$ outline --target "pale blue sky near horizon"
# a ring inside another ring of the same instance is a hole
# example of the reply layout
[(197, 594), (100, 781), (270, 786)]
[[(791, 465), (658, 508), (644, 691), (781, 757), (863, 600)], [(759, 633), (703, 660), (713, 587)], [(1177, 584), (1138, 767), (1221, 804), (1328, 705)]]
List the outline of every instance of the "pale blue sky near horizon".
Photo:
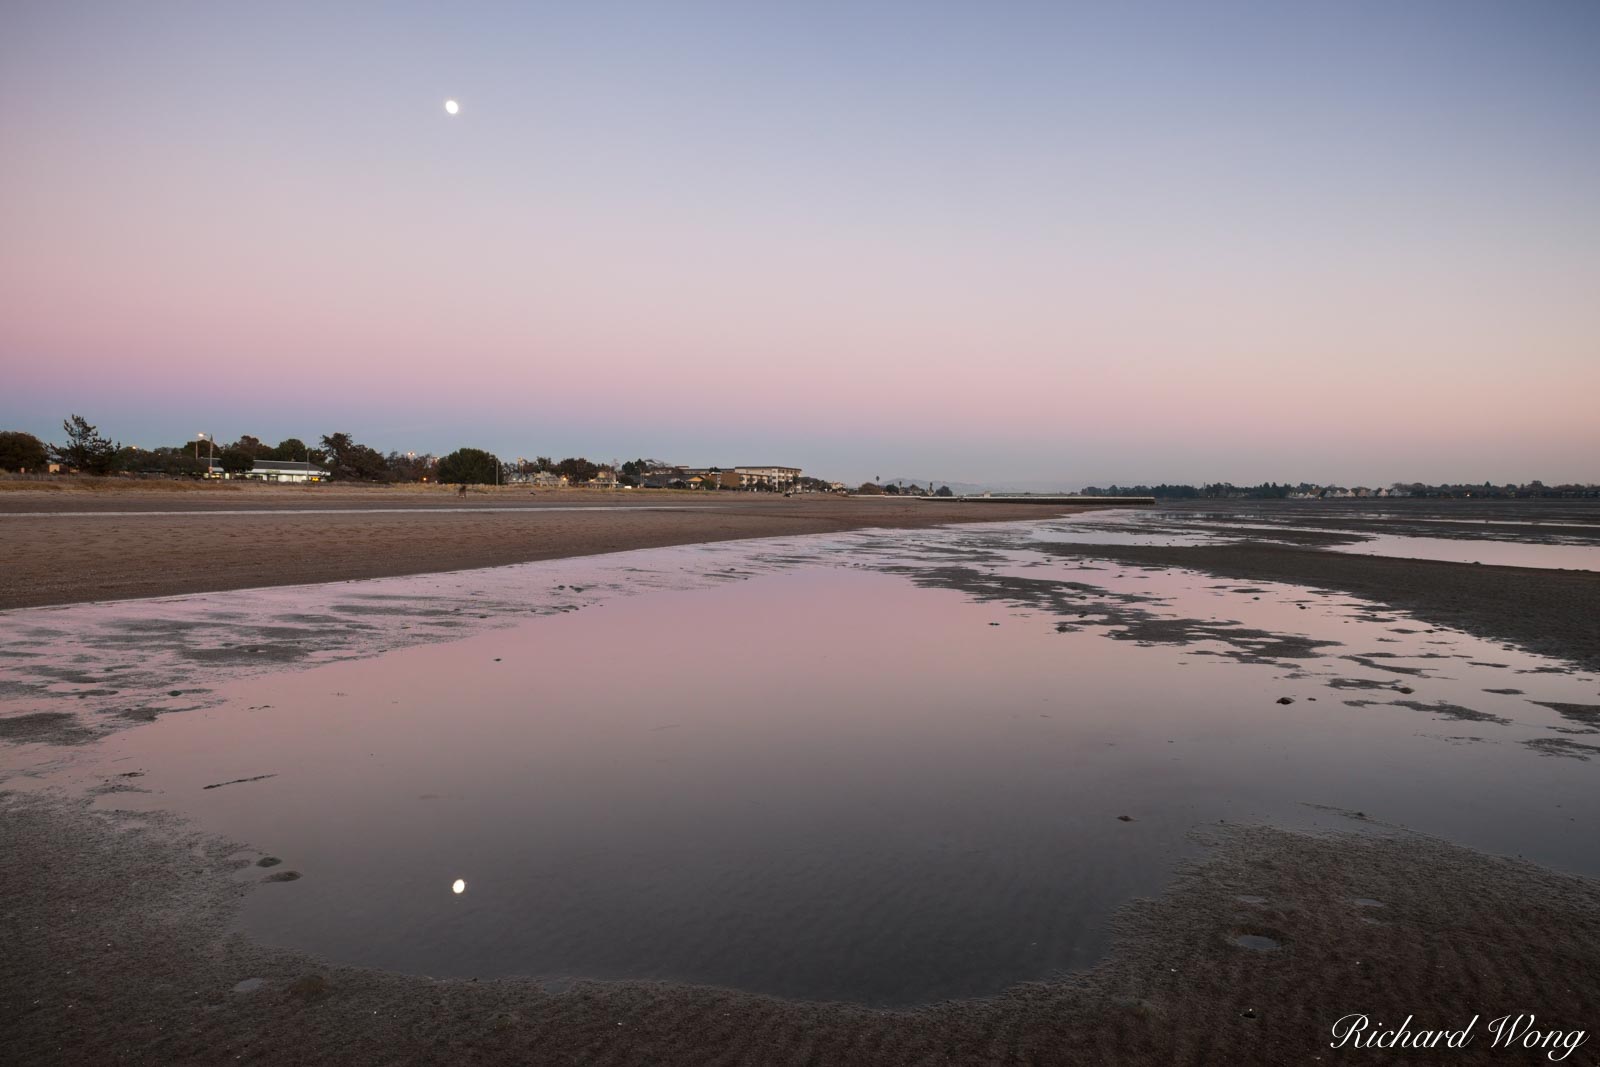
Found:
[(1174, 481), (1600, 480), (1600, 298), (1600, 3), (1419, 3), (301, 4), (7, 4), (0, 24), (0, 425), (52, 437), (73, 410), (130, 444), (177, 443), (200, 430), (273, 439), (343, 430), (381, 449), (658, 458), (694, 463), (786, 462), (849, 481), (881, 474), (1035, 486)]

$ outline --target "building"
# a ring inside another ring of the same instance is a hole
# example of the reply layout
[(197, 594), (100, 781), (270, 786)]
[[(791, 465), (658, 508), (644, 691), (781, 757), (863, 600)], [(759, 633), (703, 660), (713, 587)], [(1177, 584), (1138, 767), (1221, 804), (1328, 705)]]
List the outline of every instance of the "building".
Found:
[[(786, 491), (792, 488), (801, 476), (801, 469), (778, 466), (736, 466), (731, 472), (737, 479), (737, 487), (744, 489), (771, 489), (781, 491)], [(726, 487), (729, 483), (729, 472), (723, 471), (723, 483)]]
[(329, 480), (329, 471), (318, 465), (309, 462), (256, 459), (251, 470), (235, 474), (227, 474), (215, 459), (210, 462), (206, 478), (226, 478), (288, 483), (318, 483)]

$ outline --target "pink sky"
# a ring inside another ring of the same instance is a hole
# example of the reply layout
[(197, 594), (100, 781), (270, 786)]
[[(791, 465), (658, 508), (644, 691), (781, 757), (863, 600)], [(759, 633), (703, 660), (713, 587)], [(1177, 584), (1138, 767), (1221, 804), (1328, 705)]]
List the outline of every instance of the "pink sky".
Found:
[[(1509, 37), (1498, 27), (1367, 12), (1312, 50), (1308, 29), (1283, 19), (1237, 41), (1209, 24), (1113, 62), (1092, 55), (1149, 28), (1104, 15), (1092, 27), (1034, 26), (1084, 63), (1066, 73), (1039, 61), (1044, 44), (987, 24), (969, 41), (953, 11), (890, 50), (891, 29), (822, 15), (816, 41), (736, 20), (712, 39), (641, 12), (607, 23), (569, 14), (556, 24), (496, 10), (498, 31), (400, 18), (363, 50), (370, 24), (334, 18), (309, 41), (289, 18), (196, 10), (187, 20), (113, 9), (102, 17), (27, 8), (1, 48), (0, 357), (6, 370), (0, 422), (47, 436), (74, 410), (130, 443), (175, 443), (200, 430), (271, 438), (346, 430), (381, 448), (444, 450), (468, 443), (517, 454), (650, 455), (690, 462), (790, 461), (838, 478), (903, 475), (982, 481), (1583, 479), (1600, 479), (1593, 397), (1600, 394), (1600, 170), (1592, 120), (1597, 75), (1561, 31), (1560, 9), (1534, 6)], [(1376, 29), (1433, 40), (1430, 54), (1401, 56), (1371, 42)]]

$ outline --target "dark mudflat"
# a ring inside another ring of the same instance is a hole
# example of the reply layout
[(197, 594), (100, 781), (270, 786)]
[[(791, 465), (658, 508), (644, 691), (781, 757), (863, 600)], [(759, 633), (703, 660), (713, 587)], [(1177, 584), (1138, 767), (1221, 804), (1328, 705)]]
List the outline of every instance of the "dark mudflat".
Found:
[(1589, 669), (1600, 669), (1600, 573), (1481, 565), (1336, 553), (1300, 547), (1253, 543), (1191, 546), (1104, 545), (1057, 543), (1049, 547), (1054, 554), (1109, 559), (1136, 565), (1181, 567), (1246, 580), (1285, 582), (1344, 592), (1407, 611), (1419, 619), (1514, 643), (1533, 652), (1570, 661)]

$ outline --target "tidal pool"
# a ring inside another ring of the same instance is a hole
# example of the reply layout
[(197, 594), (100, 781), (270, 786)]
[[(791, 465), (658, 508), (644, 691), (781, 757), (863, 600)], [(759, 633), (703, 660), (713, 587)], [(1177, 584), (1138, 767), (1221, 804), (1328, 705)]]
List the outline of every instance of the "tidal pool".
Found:
[(1033, 523), (668, 549), (408, 579), (11, 613), (5, 713), (78, 706), (125, 725), (72, 746), (27, 744), (0, 750), (6, 788), (90, 791), (101, 808), (176, 811), (260, 857), (239, 923), (252, 936), (339, 962), (442, 976), (678, 980), (794, 997), (902, 1006), (985, 994), (1091, 964), (1107, 950), (1112, 912), (1135, 895), (1159, 893), (1177, 862), (1201, 850), (1192, 832), (1221, 820), (1373, 830), (1402, 826), (1580, 873), (1600, 875), (1589, 830), (1600, 815), (1600, 683), (1594, 676), (1344, 596), (1044, 555)]

